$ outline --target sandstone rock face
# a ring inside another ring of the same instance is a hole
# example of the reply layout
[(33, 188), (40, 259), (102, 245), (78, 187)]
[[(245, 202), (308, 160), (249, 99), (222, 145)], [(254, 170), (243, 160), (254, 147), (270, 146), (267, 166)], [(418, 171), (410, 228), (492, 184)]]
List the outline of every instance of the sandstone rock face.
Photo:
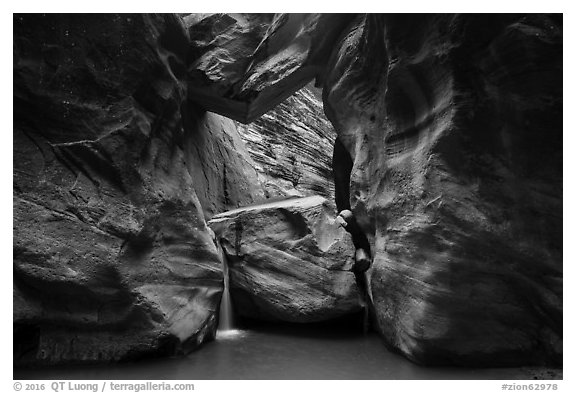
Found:
[[(415, 361), (430, 364), (507, 364), (561, 361), (562, 345), (562, 136), (562, 16), (475, 15), (360, 15), (348, 16), (328, 30), (339, 39), (338, 45), (331, 41), (331, 60), (318, 63), (317, 73), (322, 73), (324, 108), (337, 133), (333, 158), (337, 206), (352, 209), (369, 242), (374, 263), (370, 276), (377, 326), (387, 343)], [(268, 72), (265, 79), (250, 60), (242, 67), (232, 51), (202, 51), (188, 74), (205, 77), (200, 89), (210, 98), (208, 106), (219, 112), (218, 104), (228, 103), (229, 113), (244, 122), (268, 107), (257, 98), (285, 92), (278, 78), (299, 74), (305, 67), (294, 60), (283, 74), (285, 62), (257, 44), (258, 61)], [(223, 36), (228, 48), (235, 47), (237, 18), (232, 17)], [(267, 38), (274, 37), (281, 15), (262, 19)], [(234, 72), (206, 66), (211, 56), (228, 60), (223, 67)], [(285, 33), (279, 47), (296, 48)], [(318, 35), (312, 30), (305, 30), (310, 38)], [(244, 41), (259, 34), (244, 34)]]
[(343, 204), (349, 203), (371, 244), (374, 263), (370, 272), (371, 288), (378, 328), (387, 343), (415, 361), (427, 364), (514, 364), (562, 361), (562, 17), (474, 15), (378, 16), (358, 16), (331, 57), (323, 93), (325, 109), (338, 134), (340, 148), (334, 162), (349, 162), (349, 176), (336, 177), (336, 193)]
[[(337, 133), (333, 157), (336, 205), (351, 210), (369, 242), (373, 265), (368, 272), (376, 326), (386, 343), (414, 361), (427, 364), (488, 365), (562, 361), (562, 17), (535, 15), (211, 15), (187, 15), (185, 26), (173, 16), (14, 16), (14, 308), (16, 360), (21, 363), (128, 358), (150, 352), (169, 353), (189, 349), (211, 334), (221, 290), (221, 268), (204, 217), (258, 200), (265, 194), (230, 121), (203, 113), (198, 106), (242, 122), (250, 122), (314, 79), (323, 87), (324, 108)], [(234, 296), (248, 315), (261, 318), (302, 322), (334, 317), (360, 308), (348, 255), (324, 205), (313, 198), (274, 207), (253, 207), (218, 217), (212, 221), (230, 258)]]
[(193, 131), (193, 136), (182, 146), (186, 154), (186, 167), (194, 181), (194, 188), (207, 220), (215, 214), (264, 200), (266, 196), (257, 172), (255, 163), (247, 150), (234, 121), (219, 115), (203, 111), (188, 104), (187, 109), (184, 113), (190, 121), (187, 127)]
[(189, 48), (188, 32), (176, 16), (118, 15), (14, 15), (14, 331), (15, 365), (128, 359), (142, 356), (187, 352), (214, 334), (217, 309), (222, 290), (221, 262), (206, 225), (204, 216), (257, 200), (264, 195), (232, 121), (197, 109), (186, 101), (185, 62)]
[(350, 22), (351, 16), (343, 14), (214, 14), (210, 15), (191, 15), (185, 18), (193, 48), (188, 69), (189, 89), (194, 100), (206, 109), (245, 123), (249, 123), (277, 105), (316, 77), (320, 76), (341, 31)]
[(238, 130), (254, 162), (267, 197), (272, 198), (295, 196), (321, 195), (333, 204), (334, 198), (334, 186), (331, 163), (335, 132), (323, 112), (321, 97), (312, 86), (300, 90), (277, 107), (249, 125), (238, 123)]
[(243, 316), (260, 319), (296, 322), (313, 322), (331, 319), (361, 310), (359, 292), (352, 271), (354, 248), (350, 235), (335, 222), (335, 215), (325, 199), (317, 196), (302, 198), (296, 198), (238, 209), (214, 216), (209, 224), (220, 241), (227, 258), (230, 275), (230, 288), (236, 312)]

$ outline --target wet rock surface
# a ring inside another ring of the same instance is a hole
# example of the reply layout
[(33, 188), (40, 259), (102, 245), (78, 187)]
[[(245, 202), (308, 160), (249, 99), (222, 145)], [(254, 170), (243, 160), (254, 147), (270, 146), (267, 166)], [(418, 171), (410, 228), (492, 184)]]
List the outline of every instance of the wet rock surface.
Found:
[(319, 196), (295, 198), (235, 210), (214, 216), (209, 223), (220, 242), (227, 257), (230, 275), (230, 288), (235, 309), (239, 315), (259, 319), (295, 322), (313, 322), (331, 319), (361, 310), (360, 297), (354, 275), (351, 271), (354, 261), (354, 248), (351, 237), (335, 220), (335, 214), (325, 199)]
[(334, 141), (336, 135), (330, 123), (324, 115), (321, 98), (321, 90), (308, 86), (297, 92), (275, 108), (250, 124), (237, 123), (238, 130), (255, 165), (267, 197), (272, 198), (295, 196), (321, 195), (333, 204), (334, 198), (334, 186), (331, 161)]

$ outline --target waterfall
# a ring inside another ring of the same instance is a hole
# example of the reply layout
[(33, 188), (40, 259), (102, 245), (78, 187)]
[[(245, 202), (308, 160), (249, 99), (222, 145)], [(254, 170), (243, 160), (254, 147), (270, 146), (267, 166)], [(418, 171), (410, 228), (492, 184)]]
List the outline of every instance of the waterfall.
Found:
[(234, 323), (233, 318), (233, 313), (231, 300), (229, 288), (229, 272), (227, 260), (226, 256), (221, 247), (219, 245), (219, 251), (222, 257), (222, 264), (224, 279), (224, 288), (220, 306), (218, 331), (223, 332), (233, 330)]

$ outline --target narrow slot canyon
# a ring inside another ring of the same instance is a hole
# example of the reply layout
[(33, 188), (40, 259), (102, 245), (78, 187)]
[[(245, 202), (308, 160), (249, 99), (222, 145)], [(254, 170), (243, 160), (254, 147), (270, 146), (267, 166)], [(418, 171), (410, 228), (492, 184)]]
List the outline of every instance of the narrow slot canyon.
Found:
[(14, 14), (13, 359), (15, 379), (533, 379), (562, 379), (563, 338), (562, 189), (562, 15), (445, 14), (431, 15), (360, 14)]

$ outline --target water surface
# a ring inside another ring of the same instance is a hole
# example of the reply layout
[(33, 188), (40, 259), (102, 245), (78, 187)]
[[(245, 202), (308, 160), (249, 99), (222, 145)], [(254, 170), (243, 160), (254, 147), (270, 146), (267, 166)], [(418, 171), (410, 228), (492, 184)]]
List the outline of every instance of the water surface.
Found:
[(360, 332), (322, 328), (271, 325), (252, 328), (248, 330), (234, 330), (226, 332), (219, 332), (215, 341), (205, 344), (198, 350), (184, 357), (148, 360), (139, 362), (101, 366), (56, 367), (36, 370), (14, 369), (14, 379), (157, 379), (164, 380), (177, 379), (181, 380), (242, 379), (413, 379), (506, 379), (561, 378), (561, 370), (514, 368), (480, 369), (437, 367), (431, 368), (415, 365), (401, 356), (387, 350), (379, 337), (374, 334), (363, 336)]

